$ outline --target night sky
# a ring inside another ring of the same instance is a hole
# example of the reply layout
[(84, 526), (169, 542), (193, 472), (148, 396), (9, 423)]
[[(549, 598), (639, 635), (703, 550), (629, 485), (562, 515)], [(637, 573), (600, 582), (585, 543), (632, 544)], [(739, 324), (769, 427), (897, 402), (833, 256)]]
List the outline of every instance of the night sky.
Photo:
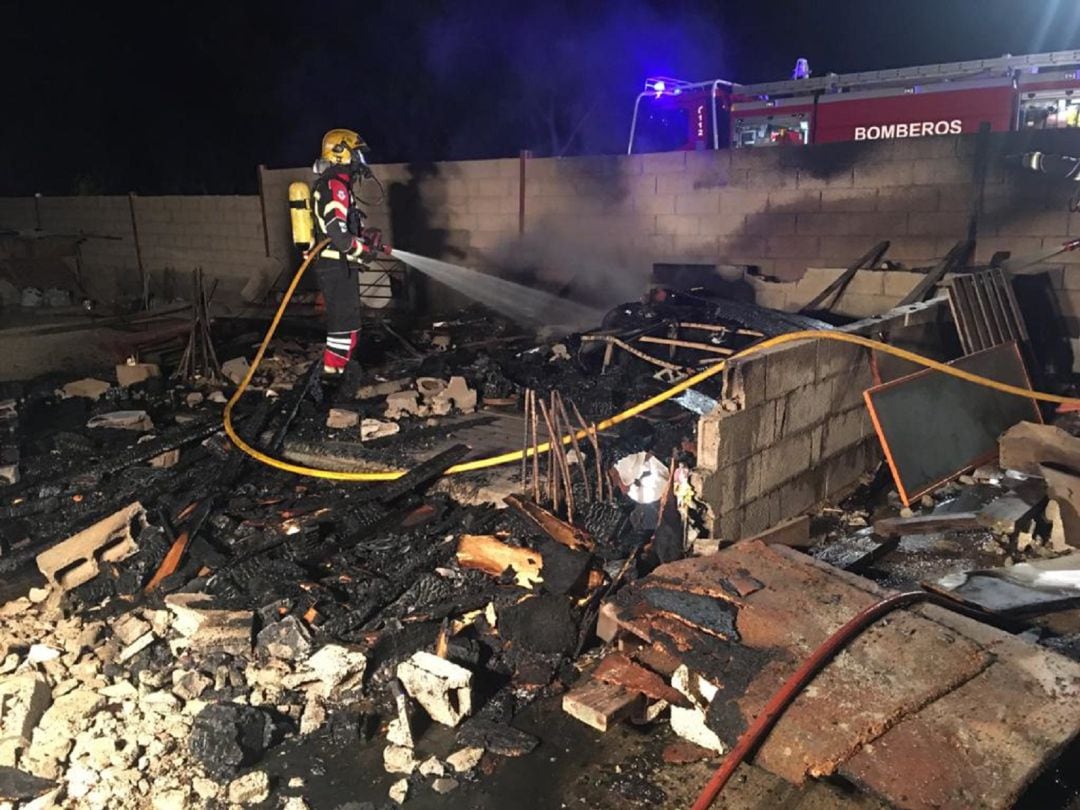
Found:
[(369, 142), (376, 162), (511, 156), (528, 147), (539, 155), (619, 152), (624, 147), (633, 100), (647, 75), (665, 74), (696, 81), (720, 77), (744, 83), (787, 78), (797, 56), (807, 56), (816, 75), (1080, 47), (1080, 3), (1075, 0), (774, 0), (651, 2), (647, 0), (447, 0), (244, 2), (73, 3), (16, 1), (4, 4), (0, 29), (4, 114), (0, 122), (0, 194), (143, 193), (252, 193), (258, 164), (294, 166), (312, 162), (323, 130), (337, 126), (355, 127)]

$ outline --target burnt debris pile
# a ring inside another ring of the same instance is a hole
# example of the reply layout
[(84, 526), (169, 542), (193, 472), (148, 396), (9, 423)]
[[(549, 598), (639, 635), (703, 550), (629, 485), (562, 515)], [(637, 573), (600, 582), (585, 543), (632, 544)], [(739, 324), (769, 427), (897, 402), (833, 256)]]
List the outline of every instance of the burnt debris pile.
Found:
[[(366, 364), (330, 384), (319, 379), (318, 349), (292, 337), (275, 341), (233, 416), (243, 440), (286, 468), (243, 454), (222, 432), (222, 408), (249, 367), (257, 334), (217, 340), (221, 377), (168, 377), (153, 363), (124, 363), (112, 380), (39, 380), (8, 386), (0, 409), (0, 531), (0, 800), (131, 808), (258, 804), (271, 799), (300, 810), (322, 763), (288, 779), (273, 764), (281, 752), (377, 750), (387, 777), (377, 801), (404, 802), (422, 790), (446, 794), (483, 780), (542, 744), (519, 720), (532, 703), (551, 700), (570, 716), (602, 732), (627, 719), (646, 728), (665, 720), (682, 739), (654, 760), (672, 764), (714, 758), (729, 750), (807, 653), (889, 588), (921, 583), (970, 606), (1014, 614), (1035, 605), (1073, 605), (1075, 567), (1060, 558), (1070, 529), (1071, 435), (1027, 421), (1001, 437), (1001, 463), (914, 493), (884, 467), (835, 505), (819, 505), (755, 538), (711, 537), (720, 503), (705, 503), (697, 488), (699, 417), (739, 408), (716, 374), (640, 413), (627, 410), (774, 334), (831, 328), (819, 320), (681, 291), (657, 290), (646, 301), (619, 306), (593, 331), (569, 335), (528, 332), (478, 309), (419, 329), (368, 329), (360, 353)], [(1034, 655), (1052, 680), (1075, 684), (1076, 666), (1047, 648), (1072, 652), (1068, 628), (1041, 626), (1041, 648), (987, 625), (910, 611), (837, 661), (761, 749), (756, 763), (794, 784), (833, 774), (888, 799), (902, 790), (880, 760), (920, 735), (944, 751), (953, 739), (945, 718), (965, 715), (974, 696), (1013, 686), (1014, 705), (971, 757), (944, 758), (952, 779), (923, 786), (931, 803), (935, 784), (992, 784), (983, 769), (1001, 761), (1026, 716), (1038, 716), (1040, 740), (997, 795), (1013, 797), (1067, 740), (1076, 725), (1049, 723), (1048, 700), (1069, 717), (1074, 696), (1049, 698), (1020, 674), (1022, 656)], [(666, 792), (634, 771), (618, 782), (663, 803)], [(932, 665), (897, 664), (893, 654), (907, 644)], [(888, 434), (887, 401), (871, 399)]]

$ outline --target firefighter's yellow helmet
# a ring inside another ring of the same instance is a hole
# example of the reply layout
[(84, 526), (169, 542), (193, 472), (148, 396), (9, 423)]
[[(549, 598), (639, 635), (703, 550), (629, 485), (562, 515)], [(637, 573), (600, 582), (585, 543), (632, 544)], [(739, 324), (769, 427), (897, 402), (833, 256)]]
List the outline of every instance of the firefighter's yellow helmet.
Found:
[(355, 131), (341, 128), (329, 130), (322, 138), (321, 158), (333, 164), (347, 165), (353, 162), (357, 155), (367, 151), (367, 145)]

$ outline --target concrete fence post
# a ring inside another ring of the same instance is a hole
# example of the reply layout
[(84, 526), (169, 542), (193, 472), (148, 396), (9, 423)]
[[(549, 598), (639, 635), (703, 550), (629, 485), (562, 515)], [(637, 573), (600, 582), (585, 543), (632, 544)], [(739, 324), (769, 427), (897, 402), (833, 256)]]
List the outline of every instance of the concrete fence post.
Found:
[(270, 248), (269, 233), (268, 231), (264, 179), (264, 175), (266, 168), (266, 164), (259, 164), (257, 168), (258, 188), (262, 226), (264, 239), (264, 251), (267, 258), (271, 257)]
[(129, 208), (135, 253), (140, 282), (140, 293), (144, 309), (148, 307), (148, 280), (144, 266), (137, 222), (135, 199), (137, 195), (133, 192), (128, 192)]
[(518, 221), (518, 230), (519, 236), (523, 235), (525, 231), (526, 201), (526, 166), (527, 162), (532, 156), (531, 150), (524, 149), (519, 152), (519, 198)]

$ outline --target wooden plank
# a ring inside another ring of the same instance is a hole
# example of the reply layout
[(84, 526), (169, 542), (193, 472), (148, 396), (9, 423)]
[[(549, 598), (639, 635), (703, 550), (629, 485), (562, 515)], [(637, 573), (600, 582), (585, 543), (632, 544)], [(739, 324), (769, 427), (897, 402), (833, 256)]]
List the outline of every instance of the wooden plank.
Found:
[(514, 495), (510, 495), (503, 499), (505, 503), (517, 512), (527, 518), (554, 541), (574, 550), (582, 550), (592, 552), (595, 548), (595, 543), (588, 533), (559, 518), (549, 511), (530, 501), (526, 501)]
[(715, 346), (714, 345), (675, 339), (671, 338), (663, 338), (646, 335), (642, 335), (637, 340), (638, 342), (652, 344), (665, 345), (673, 348), (684, 348), (709, 353), (728, 356), (735, 353), (733, 349)]
[(897, 517), (880, 519), (874, 522), (874, 533), (886, 537), (931, 534), (949, 531), (968, 531), (984, 528), (975, 512), (963, 512), (923, 515), (907, 518)]
[(593, 679), (609, 684), (621, 686), (630, 691), (637, 691), (655, 700), (663, 700), (675, 705), (686, 707), (690, 704), (686, 696), (666, 683), (657, 673), (648, 670), (632, 661), (622, 652), (613, 652), (604, 657), (592, 674)]
[(810, 532), (810, 515), (802, 515), (780, 523), (768, 530), (754, 537), (745, 539), (739, 542), (749, 542), (758, 541), (768, 544), (778, 544), (798, 548), (806, 548), (811, 545)]
[(460, 566), (482, 571), (492, 576), (499, 577), (509, 568), (513, 570), (516, 583), (522, 587), (531, 588), (542, 581), (542, 558), (540, 553), (528, 549), (511, 546), (490, 535), (474, 535), (462, 534), (455, 557)]
[(919, 283), (905, 296), (900, 301), (896, 306), (905, 306), (923, 301), (931, 290), (940, 283), (941, 279), (948, 273), (961, 266), (972, 252), (975, 243), (969, 240), (959, 240), (939, 263), (931, 269)]
[(645, 707), (645, 700), (642, 693), (628, 690), (623, 687), (590, 678), (563, 696), (562, 708), (564, 712), (595, 729), (605, 733), (610, 726), (636, 713)]
[(835, 298), (824, 310), (830, 309), (842, 295), (847, 286), (859, 270), (865, 267), (873, 268), (881, 259), (887, 251), (890, 245), (890, 241), (883, 241), (878, 243), (848, 266), (838, 277), (816, 296), (799, 310), (800, 314), (816, 311), (835, 292)]

